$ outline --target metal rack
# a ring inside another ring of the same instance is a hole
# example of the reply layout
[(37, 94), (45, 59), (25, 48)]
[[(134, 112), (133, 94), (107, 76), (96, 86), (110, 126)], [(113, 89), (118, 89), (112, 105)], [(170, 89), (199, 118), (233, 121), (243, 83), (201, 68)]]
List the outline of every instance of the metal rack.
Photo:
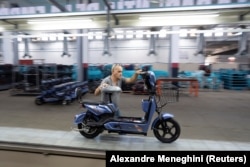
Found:
[[(54, 64), (35, 64), (33, 65), (22, 65), (14, 66), (12, 72), (12, 84), (10, 92), (11, 95), (25, 95), (27, 94), (32, 95), (36, 95), (40, 94), (42, 89), (44, 89), (45, 83), (47, 88), (48, 88), (48, 84), (51, 86), (62, 83), (72, 81), (72, 71), (71, 66), (67, 66)], [(61, 69), (61, 71), (58, 70)]]
[(41, 83), (42, 73), (40, 70), (38, 65), (22, 65), (18, 66), (14, 66), (13, 68), (12, 75), (12, 88), (10, 89), (10, 93), (11, 95), (30, 94), (39, 94), (40, 92), (40, 87)]
[(224, 89), (237, 90), (243, 90), (247, 89), (247, 75), (246, 71), (231, 70), (227, 70), (227, 71), (222, 72), (221, 76), (224, 84), (223, 83)]
[(9, 89), (11, 88), (11, 84), (12, 80), (11, 82), (12, 70), (12, 65), (4, 64), (2, 65), (0, 65), (0, 90), (4, 90)]

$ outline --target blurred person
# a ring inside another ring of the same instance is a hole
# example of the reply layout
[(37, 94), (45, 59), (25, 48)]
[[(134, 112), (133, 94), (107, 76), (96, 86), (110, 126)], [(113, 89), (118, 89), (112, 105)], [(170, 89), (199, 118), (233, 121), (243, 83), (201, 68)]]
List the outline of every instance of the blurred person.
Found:
[[(138, 76), (141, 72), (141, 70), (136, 70), (134, 74), (133, 74), (131, 78), (127, 78), (122, 76), (123, 68), (120, 64), (114, 64), (111, 69), (111, 75), (110, 75), (103, 79), (101, 83), (95, 90), (94, 95), (96, 95), (96, 96), (101, 94), (101, 99), (104, 103), (108, 103), (109, 101), (109, 95), (102, 92), (102, 89), (108, 86), (117, 86), (121, 88), (123, 84), (128, 84), (135, 83), (138, 77)], [(119, 98), (119, 96), (115, 95), (117, 96), (112, 96), (112, 103), (118, 108)], [(116, 111), (115, 116), (119, 117), (120, 116), (120, 112), (117, 108), (117, 113)]]

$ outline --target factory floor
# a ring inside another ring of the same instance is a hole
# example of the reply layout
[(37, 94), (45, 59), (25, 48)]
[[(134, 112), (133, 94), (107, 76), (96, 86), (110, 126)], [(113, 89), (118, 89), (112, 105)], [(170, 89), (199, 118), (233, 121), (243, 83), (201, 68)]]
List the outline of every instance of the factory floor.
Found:
[[(38, 106), (34, 103), (35, 96), (11, 96), (8, 90), (0, 91), (0, 141), (17, 141), (30, 143), (31, 142), (38, 142), (41, 144), (59, 144), (77, 147), (87, 147), (106, 150), (111, 149), (117, 149), (148, 150), (165, 150), (169, 149), (176, 150), (207, 150), (211, 149), (220, 150), (250, 150), (250, 90), (223, 90), (216, 91), (201, 89), (197, 97), (185, 90), (182, 91), (178, 102), (168, 104), (165, 111), (174, 115), (176, 121), (181, 125), (181, 135), (175, 142), (165, 145), (157, 140), (150, 129), (147, 136), (109, 134), (105, 132), (95, 139), (84, 139), (78, 132), (72, 131), (72, 128), (74, 115), (84, 110), (76, 101), (70, 105), (54, 104), (45, 104)], [(120, 109), (123, 116), (143, 116), (141, 109), (141, 100), (147, 98), (147, 95), (136, 95), (129, 93), (122, 93), (120, 99)], [(101, 98), (89, 93), (82, 98), (88, 100), (99, 101)]]

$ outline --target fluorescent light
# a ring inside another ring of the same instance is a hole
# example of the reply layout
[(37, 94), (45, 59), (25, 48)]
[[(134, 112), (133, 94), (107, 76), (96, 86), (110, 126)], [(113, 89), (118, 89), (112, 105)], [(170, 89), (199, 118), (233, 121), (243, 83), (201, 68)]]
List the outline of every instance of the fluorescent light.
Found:
[(166, 36), (166, 32), (168, 31), (164, 30), (160, 30), (159, 33), (159, 38), (165, 38)]
[(234, 62), (236, 58), (234, 57), (228, 57), (228, 60), (232, 62)]
[(62, 33), (58, 33), (57, 36), (58, 36), (58, 40), (64, 40), (64, 34)]
[(224, 32), (223, 34), (223, 28), (215, 28), (216, 31), (219, 31), (214, 34), (216, 36), (223, 36)]
[(147, 39), (148, 38), (150, 38), (151, 34), (151, 32), (152, 31), (149, 30), (145, 31)]
[(242, 32), (240, 32), (241, 28), (235, 28), (237, 29), (232, 28), (228, 28), (228, 30), (239, 30), (239, 32), (229, 32), (228, 31), (227, 36), (237, 36), (242, 34)]
[(180, 32), (179, 36), (182, 37), (187, 37), (188, 33), (188, 30), (186, 29), (181, 29)]
[(143, 38), (143, 30), (137, 30), (136, 33), (136, 38)]
[(117, 34), (116, 37), (118, 39), (123, 39), (124, 37), (123, 33), (125, 33), (123, 31), (119, 30), (120, 31), (115, 31), (115, 34)]
[(95, 34), (95, 38), (98, 39), (102, 39), (103, 37), (103, 32), (96, 32)]
[(76, 40), (76, 37), (75, 36), (71, 36), (66, 38), (68, 39), (66, 40), (72, 41)]
[(44, 41), (48, 41), (48, 39), (49, 35), (47, 34), (42, 34), (41, 40)]
[(42, 40), (41, 39), (40, 37), (35, 37), (37, 38), (31, 38), (31, 39), (33, 42), (38, 41)]
[(197, 29), (190, 29), (190, 31), (189, 32), (191, 37), (196, 37), (197, 33)]
[(26, 23), (31, 24), (79, 24), (88, 22), (92, 22), (92, 20), (90, 19), (74, 20), (69, 20), (63, 19), (65, 20), (30, 20)]
[(210, 18), (217, 17), (220, 15), (218, 14), (211, 14), (207, 15), (203, 14), (204, 15), (172, 15), (159, 17), (157, 16), (143, 16), (139, 17), (139, 20), (164, 20), (168, 19), (166, 20), (171, 19), (186, 19), (191, 18), (189, 19), (193, 18), (191, 19), (200, 18)]
[(207, 37), (212, 37), (213, 35), (214, 34), (210, 31), (211, 32), (208, 31), (204, 33), (204, 36)]
[(57, 37), (56, 38), (56, 34), (50, 34), (49, 36), (49, 40), (52, 41), (56, 41)]
[(17, 39), (18, 42), (21, 42), (22, 40), (21, 36), (20, 38), (19, 36)]
[(133, 31), (126, 31), (126, 38), (130, 39), (133, 38)]
[(94, 33), (92, 32), (88, 32), (88, 38), (89, 40), (93, 40), (94, 38)]

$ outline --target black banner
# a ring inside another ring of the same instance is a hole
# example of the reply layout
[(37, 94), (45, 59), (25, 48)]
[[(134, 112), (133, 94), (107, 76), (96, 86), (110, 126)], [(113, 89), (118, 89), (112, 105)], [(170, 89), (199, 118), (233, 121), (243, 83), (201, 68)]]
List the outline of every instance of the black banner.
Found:
[(183, 166), (187, 167), (202, 166), (211, 166), (211, 167), (220, 165), (223, 166), (227, 165), (228, 166), (246, 167), (250, 165), (249, 161), (249, 157), (250, 151), (106, 151), (106, 167), (137, 167), (143, 166), (144, 167), (164, 167), (169, 166), (174, 167)]

